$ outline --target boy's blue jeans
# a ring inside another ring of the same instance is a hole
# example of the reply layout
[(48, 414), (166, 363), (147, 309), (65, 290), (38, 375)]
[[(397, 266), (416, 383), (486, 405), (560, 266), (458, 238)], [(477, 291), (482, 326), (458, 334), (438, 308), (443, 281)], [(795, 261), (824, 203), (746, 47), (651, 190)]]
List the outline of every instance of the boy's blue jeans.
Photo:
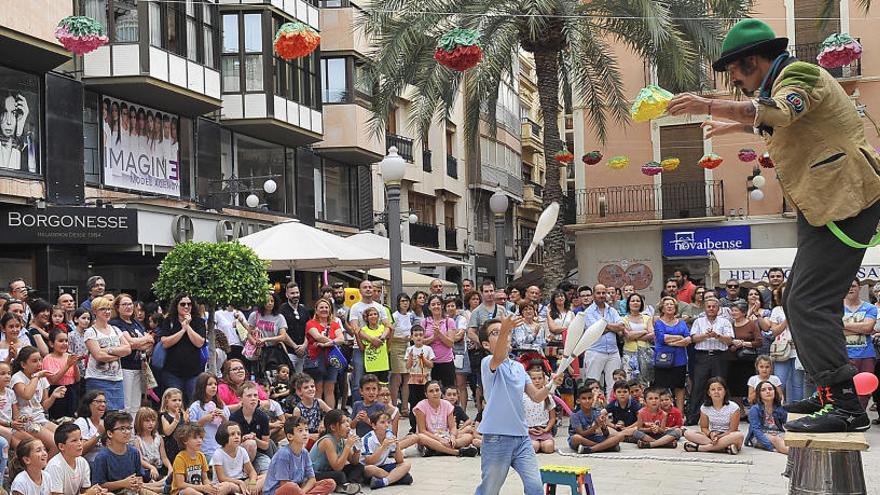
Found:
[(4, 437), (0, 436), (0, 480), (5, 479), (6, 470), (9, 456), (9, 443)]
[(523, 483), (523, 494), (528, 495), (543, 495), (543, 487), (535, 454), (529, 436), (516, 436), (484, 434), (482, 438), (481, 455), (481, 483), (475, 491), (475, 495), (498, 495), (511, 467), (518, 473)]

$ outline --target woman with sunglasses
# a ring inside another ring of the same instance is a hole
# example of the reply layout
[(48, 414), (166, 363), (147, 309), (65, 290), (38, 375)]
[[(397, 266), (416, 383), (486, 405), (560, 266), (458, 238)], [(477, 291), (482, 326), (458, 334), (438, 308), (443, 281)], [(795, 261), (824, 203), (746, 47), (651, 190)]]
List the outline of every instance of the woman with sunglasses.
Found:
[(206, 327), (193, 298), (188, 294), (179, 294), (172, 301), (167, 318), (163, 322), (159, 329), (158, 335), (166, 353), (164, 367), (161, 372), (161, 384), (164, 389), (171, 388), (178, 388), (184, 393), (184, 403), (189, 403), (193, 396), (196, 378), (205, 369), (201, 357), (201, 349), (206, 343)]

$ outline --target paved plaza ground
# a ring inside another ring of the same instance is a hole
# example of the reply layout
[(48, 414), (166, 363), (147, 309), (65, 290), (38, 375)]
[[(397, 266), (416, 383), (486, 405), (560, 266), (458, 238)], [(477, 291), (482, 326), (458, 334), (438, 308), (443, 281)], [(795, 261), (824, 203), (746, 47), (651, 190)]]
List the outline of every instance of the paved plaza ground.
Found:
[[(556, 442), (562, 453), (538, 455), (538, 465), (555, 464), (586, 466), (591, 468), (597, 495), (665, 495), (669, 494), (698, 495), (746, 494), (751, 495), (765, 495), (784, 494), (788, 493), (788, 479), (781, 475), (786, 465), (786, 456), (747, 447), (737, 456), (725, 454), (689, 453), (683, 451), (680, 442), (677, 450), (662, 449), (640, 450), (633, 444), (621, 444), (621, 453), (573, 456), (565, 444), (568, 421), (565, 417)], [(391, 487), (379, 491), (386, 495), (417, 493), (421, 495), (457, 495), (472, 494), (480, 478), (480, 458), (420, 457), (413, 447), (406, 452), (408, 459), (413, 465), (412, 472), (415, 482), (414, 487)], [(865, 434), (873, 449), (861, 454), (869, 495), (880, 495), (880, 438), (880, 427), (875, 426)], [(522, 484), (512, 469), (501, 493), (507, 495), (522, 494)], [(568, 495), (568, 488), (563, 488), (556, 493)], [(747, 432), (747, 425), (743, 424), (740, 429)]]

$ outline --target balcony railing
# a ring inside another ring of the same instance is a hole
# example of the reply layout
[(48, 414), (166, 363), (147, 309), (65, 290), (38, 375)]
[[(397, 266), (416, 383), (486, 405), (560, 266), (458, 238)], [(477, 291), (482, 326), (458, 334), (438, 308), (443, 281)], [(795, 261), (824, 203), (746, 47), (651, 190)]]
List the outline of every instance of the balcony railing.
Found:
[(414, 163), (413, 150), (413, 141), (412, 139), (390, 133), (386, 133), (386, 147), (390, 148), (392, 146), (396, 147), (400, 156), (410, 163)]
[(539, 199), (543, 197), (543, 186), (537, 183), (531, 181), (527, 181), (527, 184), (532, 187), (533, 193)]
[(529, 118), (524, 117), (522, 120), (522, 124), (530, 129), (531, 135), (536, 139), (540, 139), (542, 128), (539, 124)]
[[(524, 257), (531, 243), (531, 239), (522, 238), (516, 240), (517, 256), (520, 260)], [(537, 264), (539, 265), (544, 263), (544, 247), (539, 246), (528, 261), (531, 264)]]
[[(789, 46), (789, 51), (799, 60), (817, 65), (817, 55), (822, 51), (821, 43), (802, 43)], [(848, 65), (838, 68), (828, 69), (828, 72), (837, 78), (848, 78), (861, 76), (861, 58)], [(856, 41), (861, 41), (857, 37)]]
[(704, 182), (686, 182), (657, 185), (652, 184), (585, 189), (576, 191), (572, 199), (576, 207), (576, 216), (574, 220), (578, 223), (591, 223), (646, 220), (696, 218), (725, 215), (724, 204), (723, 181), (706, 181)]
[(422, 155), (422, 165), (423, 171), (428, 172), (432, 172), (432, 154), (431, 150), (423, 150)]
[(457, 236), (457, 229), (453, 228), (452, 229), (446, 228), (445, 231), (445, 249), (449, 251), (458, 251)]
[(446, 158), (446, 174), (450, 177), (456, 179), (458, 178), (458, 163), (457, 158), (453, 156), (447, 155)]
[(409, 224), (410, 232), (410, 245), (432, 248), (439, 248), (439, 229), (436, 225), (418, 222)]

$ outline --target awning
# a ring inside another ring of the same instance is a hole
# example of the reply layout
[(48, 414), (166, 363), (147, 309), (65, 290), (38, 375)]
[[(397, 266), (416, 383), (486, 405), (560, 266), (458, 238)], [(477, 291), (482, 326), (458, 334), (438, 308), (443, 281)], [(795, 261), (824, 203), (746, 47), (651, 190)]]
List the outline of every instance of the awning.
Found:
[[(710, 252), (711, 261), (710, 274), (713, 281), (719, 284), (731, 279), (736, 279), (742, 282), (756, 283), (760, 281), (767, 281), (767, 273), (770, 268), (778, 267), (784, 270), (787, 277), (796, 254), (797, 248), (777, 248), (773, 249), (716, 250)], [(880, 280), (880, 247), (875, 247), (867, 250), (864, 259), (856, 276), (860, 280), (874, 282)], [(823, 266), (815, 268), (821, 270)]]
[[(401, 243), (401, 259), (402, 265), (448, 266), (465, 266), (467, 263), (422, 248), (416, 247), (406, 243)], [(389, 260), (389, 239), (370, 232), (364, 232), (347, 237), (345, 241), (351, 241), (352, 245), (356, 246), (372, 253), (385, 260)]]
[[(402, 286), (404, 291), (410, 293), (420, 289), (427, 292), (430, 288), (430, 284), (435, 278), (415, 272), (407, 270), (402, 270)], [(369, 276), (379, 278), (383, 280), (390, 281), (390, 270), (386, 268), (371, 269), (367, 272)], [(455, 288), (457, 284), (443, 280), (441, 280), (445, 289)]]

